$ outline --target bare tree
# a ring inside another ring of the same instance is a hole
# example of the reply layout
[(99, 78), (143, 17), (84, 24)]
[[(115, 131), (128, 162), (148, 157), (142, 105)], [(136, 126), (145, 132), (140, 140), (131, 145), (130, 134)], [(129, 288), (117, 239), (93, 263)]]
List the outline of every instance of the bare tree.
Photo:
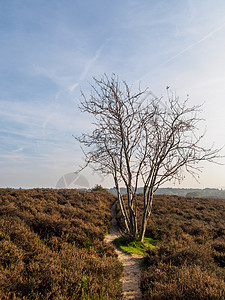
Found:
[[(125, 81), (120, 82), (117, 76), (113, 74), (110, 78), (105, 75), (99, 80), (94, 77), (94, 83), (91, 87), (92, 91), (88, 100), (82, 92), (81, 111), (86, 112), (94, 116), (94, 122), (95, 128), (92, 133), (85, 133), (76, 139), (88, 149), (85, 153), (86, 165), (91, 164), (94, 169), (106, 175), (112, 174), (117, 192), (117, 197), (127, 234), (133, 238), (143, 241), (145, 234), (147, 222), (151, 213), (154, 192), (164, 183), (172, 179), (181, 181), (185, 170), (195, 177), (199, 170), (197, 163), (201, 161), (208, 161), (213, 162), (218, 156), (218, 149), (206, 149), (199, 146), (204, 134), (198, 135), (198, 125), (201, 120), (198, 116), (201, 106), (187, 107), (187, 98), (182, 104), (177, 96), (167, 88), (167, 97), (165, 101), (156, 97), (146, 89), (134, 93)], [(137, 189), (140, 184), (144, 187), (143, 196), (143, 217), (141, 227), (137, 223)], [(120, 192), (121, 185), (125, 186), (127, 192), (126, 199)]]

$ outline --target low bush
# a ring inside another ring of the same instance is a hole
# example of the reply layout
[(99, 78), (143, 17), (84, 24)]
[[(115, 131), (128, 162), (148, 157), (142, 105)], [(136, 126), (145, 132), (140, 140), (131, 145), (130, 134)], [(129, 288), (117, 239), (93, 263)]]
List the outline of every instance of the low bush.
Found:
[[(141, 285), (144, 299), (225, 299), (225, 228), (225, 199), (210, 199), (160, 195), (156, 195), (153, 201), (153, 207), (151, 216), (146, 231), (146, 237), (158, 240), (156, 246), (148, 249), (144, 261), (144, 266)], [(138, 199), (138, 209), (139, 225), (142, 217), (142, 209), (141, 196)], [(120, 213), (118, 213), (118, 217), (121, 227), (123, 225)]]
[(171, 299), (177, 300), (184, 299), (203, 299), (201, 300), (210, 299), (224, 299), (225, 291), (225, 284), (223, 280), (219, 280), (217, 275), (215, 273), (204, 270), (202, 270), (200, 266), (190, 265), (191, 266), (184, 265), (180, 267), (168, 264), (163, 263), (159, 263), (157, 267), (153, 266), (149, 267), (142, 278), (142, 287), (143, 291), (144, 299), (160, 299), (164, 300)]
[(105, 232), (109, 230), (111, 216), (110, 209), (112, 204), (115, 200), (114, 196), (102, 191), (90, 192), (70, 190), (35, 189), (29, 190), (22, 190), (0, 189), (0, 299), (7, 299), (121, 299), (121, 288), (119, 280), (123, 271), (113, 247), (108, 245), (103, 241)]
[[(225, 272), (224, 268), (225, 264), (225, 242), (224, 244), (225, 233), (224, 229), (225, 223), (225, 201), (221, 199), (211, 199), (189, 198), (173, 196), (157, 196), (154, 200), (154, 206), (151, 219), (148, 225), (147, 232), (150, 234), (158, 229), (158, 235), (161, 240), (154, 249), (149, 249), (145, 261), (145, 270), (143, 271), (142, 284), (144, 299), (225, 299)], [(164, 210), (163, 217), (160, 211), (162, 206)]]

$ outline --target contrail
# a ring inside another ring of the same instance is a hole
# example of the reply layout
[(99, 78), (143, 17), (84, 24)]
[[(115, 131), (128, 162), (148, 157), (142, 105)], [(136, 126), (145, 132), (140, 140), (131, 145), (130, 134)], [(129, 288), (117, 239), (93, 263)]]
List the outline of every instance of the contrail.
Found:
[(190, 45), (172, 57), (163, 63), (164, 64), (165, 64), (171, 61), (182, 54), (186, 52), (190, 49), (199, 44), (207, 39), (211, 37), (217, 32), (221, 30), (225, 27), (225, 23), (224, 22), (221, 26), (210, 32), (202, 38), (196, 42)]
[(79, 85), (80, 81), (84, 80), (88, 73), (90, 69), (98, 59), (100, 56), (104, 46), (104, 43), (96, 52), (94, 56), (95, 57), (93, 57), (87, 61), (80, 76), (79, 77), (78, 81), (76, 82), (67, 89), (68, 90), (71, 92), (73, 92)]
[(87, 61), (80, 76), (79, 77), (78, 81), (76, 82), (67, 89), (68, 90), (71, 92), (73, 92), (79, 85), (82, 80), (84, 80), (88, 73), (91, 68), (99, 58), (106, 44), (111, 40), (112, 40), (112, 37), (108, 37), (104, 42), (95, 53), (94, 57), (93, 57)]
[(85, 78), (88, 73), (90, 69), (98, 59), (99, 58), (104, 47), (104, 43), (96, 52), (93, 58), (90, 59), (86, 64), (86, 65), (83, 70), (82, 74), (80, 76), (79, 81), (82, 81), (84, 78), (85, 80)]
[(156, 70), (162, 66), (170, 62), (176, 58), (189, 50), (195, 46), (206, 40), (211, 37), (216, 33), (221, 30), (225, 27), (225, 21), (223, 24), (210, 32), (197, 41), (193, 43), (176, 54), (170, 58), (163, 62), (153, 69), (153, 70), (142, 77), (137, 81), (134, 82), (140, 82), (140, 80), (141, 80), (149, 75), (154, 70)]

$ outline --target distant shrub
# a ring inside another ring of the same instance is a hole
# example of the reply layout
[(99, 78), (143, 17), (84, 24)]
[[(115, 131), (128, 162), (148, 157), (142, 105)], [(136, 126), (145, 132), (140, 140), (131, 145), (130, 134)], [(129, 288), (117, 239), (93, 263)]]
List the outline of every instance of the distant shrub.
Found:
[(106, 189), (104, 188), (100, 185), (96, 184), (92, 189), (92, 191), (102, 191), (106, 192)]

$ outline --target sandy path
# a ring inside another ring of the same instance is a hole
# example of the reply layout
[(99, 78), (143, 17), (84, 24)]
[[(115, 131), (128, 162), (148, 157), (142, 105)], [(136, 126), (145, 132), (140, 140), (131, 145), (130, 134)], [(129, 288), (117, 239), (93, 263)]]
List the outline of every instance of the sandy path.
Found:
[[(132, 299), (138, 300), (142, 299), (142, 294), (140, 288), (140, 277), (141, 279), (140, 262), (141, 256), (125, 253), (119, 249), (115, 249), (118, 255), (118, 257), (121, 262), (123, 266), (122, 288), (123, 294), (123, 300)], [(116, 217), (116, 203), (115, 203), (112, 208), (112, 217), (110, 233), (105, 237), (105, 241), (108, 243), (113, 243), (114, 239), (121, 235), (117, 224)]]

